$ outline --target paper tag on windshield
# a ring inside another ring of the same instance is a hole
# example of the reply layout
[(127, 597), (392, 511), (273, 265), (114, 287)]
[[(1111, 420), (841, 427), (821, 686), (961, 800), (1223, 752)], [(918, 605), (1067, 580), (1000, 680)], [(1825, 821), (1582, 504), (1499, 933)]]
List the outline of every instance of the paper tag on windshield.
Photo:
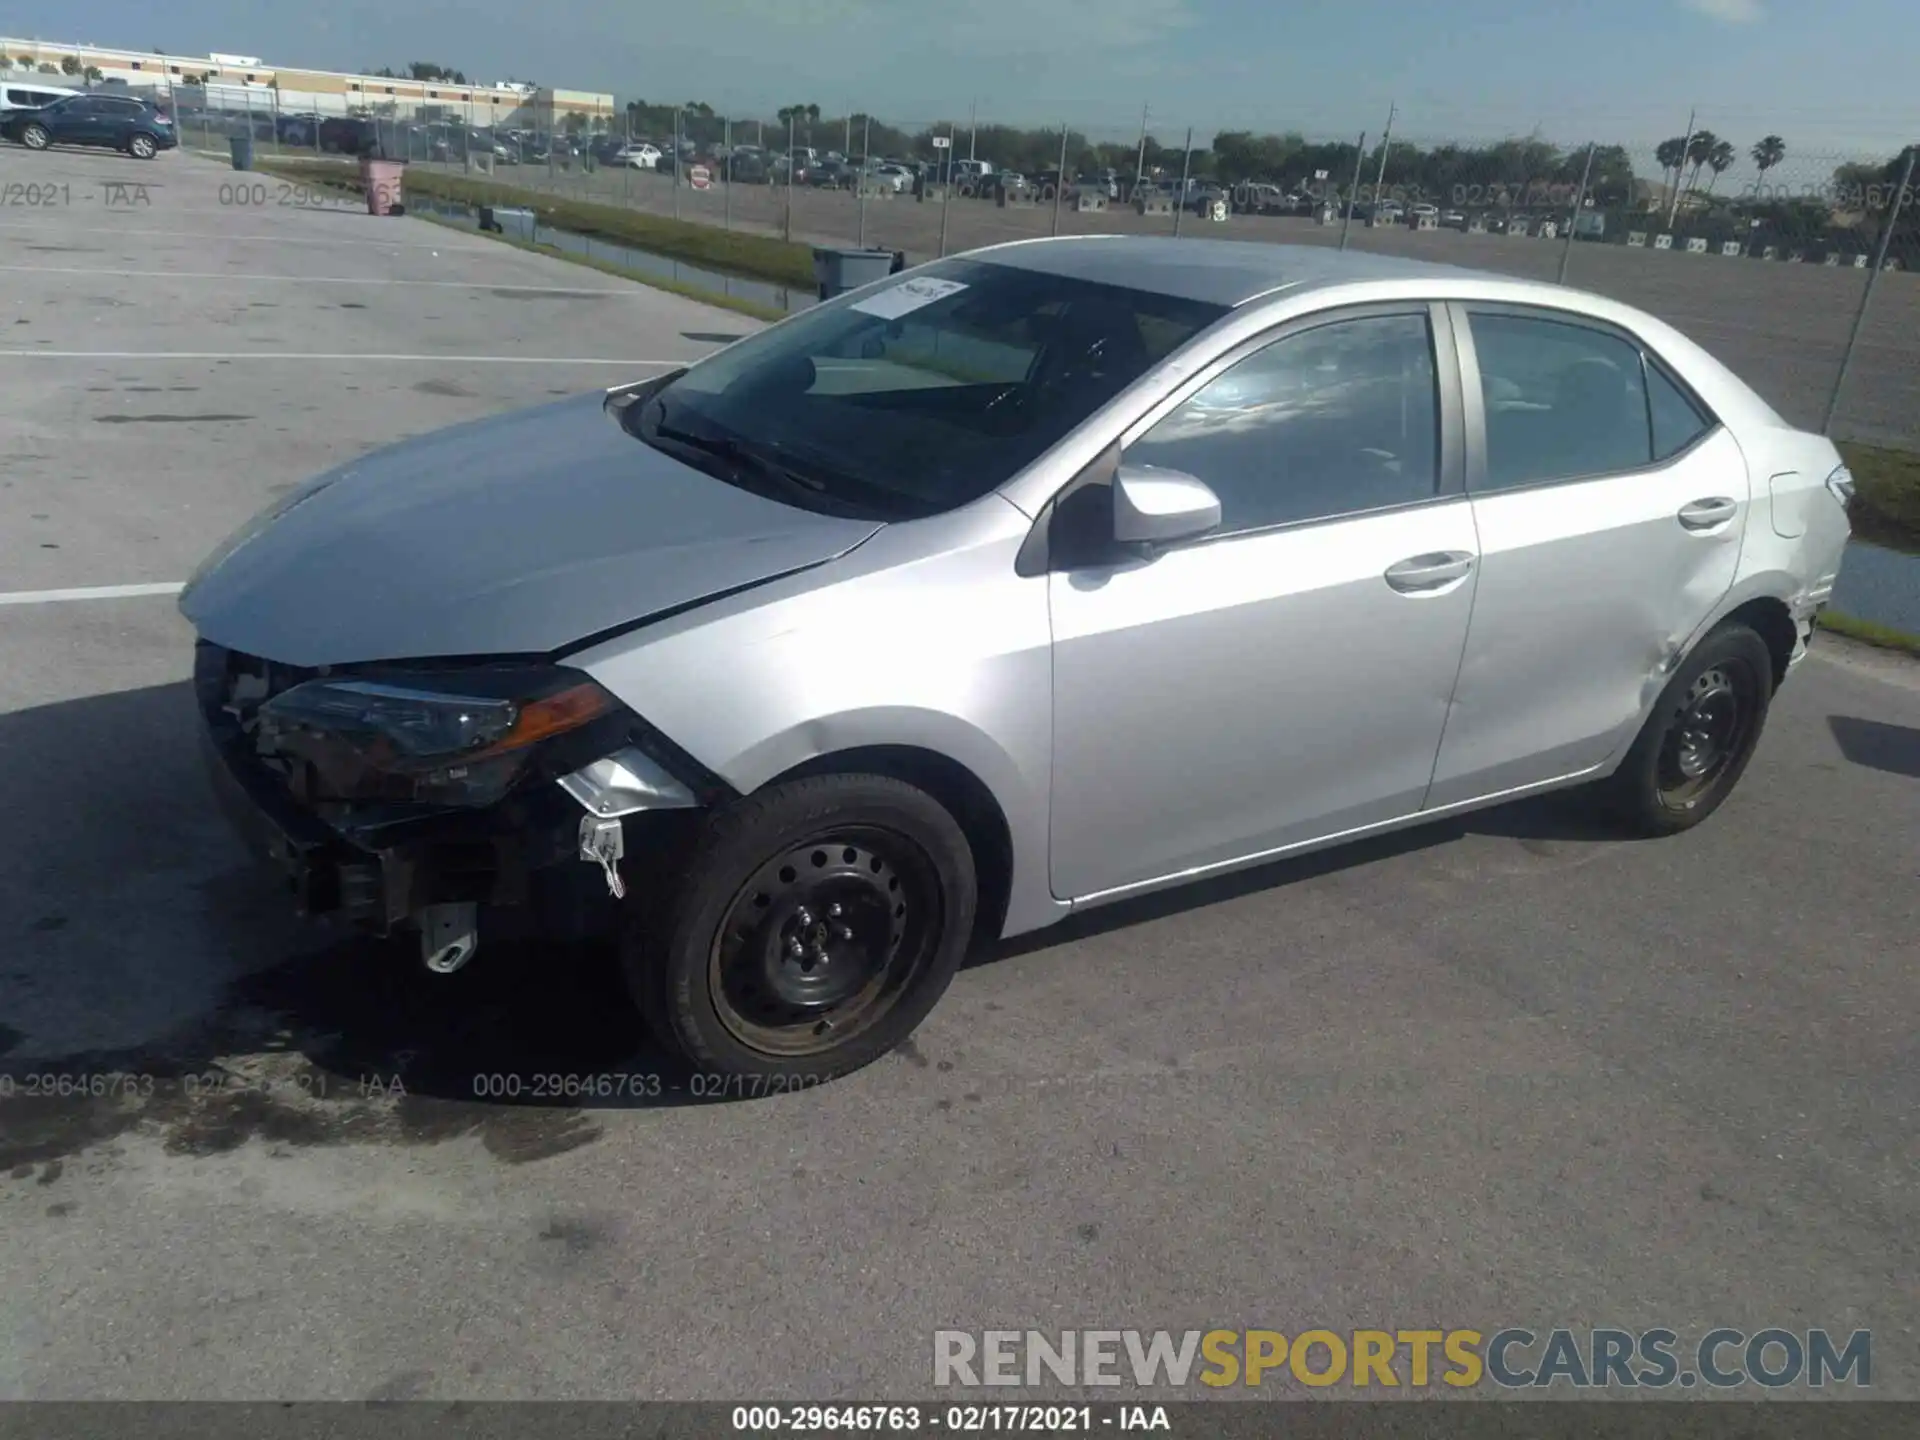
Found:
[(898, 318), (968, 288), (963, 282), (926, 277), (904, 280), (895, 286), (855, 303), (850, 309), (885, 319)]

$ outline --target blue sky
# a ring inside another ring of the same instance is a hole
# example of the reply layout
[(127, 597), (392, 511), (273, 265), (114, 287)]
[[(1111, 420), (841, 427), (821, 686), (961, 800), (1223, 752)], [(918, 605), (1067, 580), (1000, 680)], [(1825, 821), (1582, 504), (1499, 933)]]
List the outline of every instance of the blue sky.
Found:
[(478, 79), (518, 78), (657, 101), (704, 100), (723, 111), (767, 113), (788, 100), (926, 122), (952, 116), (1072, 124), (1101, 136), (1137, 134), (1142, 104), (1151, 105), (1153, 133), (1176, 144), (1187, 126), (1377, 135), (1391, 102), (1400, 108), (1395, 132), (1414, 139), (1491, 138), (1538, 129), (1549, 140), (1647, 142), (1684, 130), (1691, 105), (1707, 126), (1742, 149), (1770, 130), (1787, 138), (1791, 156), (1778, 179), (1822, 179), (1836, 156), (1893, 152), (1920, 133), (1920, 95), (1911, 72), (1912, 0), (1799, 0), (1566, 0), (1555, 8), (1496, 0), (1341, 0), (955, 0), (659, 0), (629, 7), (612, 0), (330, 0), (265, 4), (257, 0), (96, 0), (40, 7), (0, 0), (0, 32), (101, 44), (254, 54), (271, 63), (343, 69), (424, 59), (459, 67)]

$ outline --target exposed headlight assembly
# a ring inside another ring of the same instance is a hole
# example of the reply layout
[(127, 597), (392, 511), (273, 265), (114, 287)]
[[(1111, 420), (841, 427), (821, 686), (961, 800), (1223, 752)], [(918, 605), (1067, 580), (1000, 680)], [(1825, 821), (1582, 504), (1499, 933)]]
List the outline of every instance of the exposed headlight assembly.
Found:
[(512, 787), (541, 742), (592, 723), (618, 708), (612, 696), (578, 672), (554, 668), (496, 669), (388, 681), (354, 677), (316, 679), (290, 689), (260, 706), (259, 742), (263, 751), (311, 766), (315, 800), (408, 802), (474, 808), (492, 805)]

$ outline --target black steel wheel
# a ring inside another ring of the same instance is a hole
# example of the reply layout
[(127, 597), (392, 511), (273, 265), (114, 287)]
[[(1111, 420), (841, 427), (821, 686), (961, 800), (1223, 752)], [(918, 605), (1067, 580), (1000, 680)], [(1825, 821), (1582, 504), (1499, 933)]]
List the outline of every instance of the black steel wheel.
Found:
[(1672, 710), (1657, 761), (1660, 799), (1669, 807), (1684, 810), (1697, 804), (1742, 751), (1746, 728), (1755, 710), (1754, 696), (1760, 682), (1743, 661), (1730, 657), (1700, 672)]
[(863, 827), (833, 828), (791, 847), (763, 864), (737, 893), (714, 937), (710, 952), (709, 981), (717, 1014), (739, 1042), (769, 1055), (804, 1056), (825, 1053), (881, 1019), (924, 968), (941, 930), (941, 895), (930, 856), (906, 835)]
[(828, 774), (776, 784), (712, 815), (681, 861), (652, 880), (635, 876), (623, 961), (631, 992), (658, 1037), (708, 1074), (752, 1077), (761, 1088), (831, 1078), (868, 1064), (910, 1036), (942, 995), (966, 954), (978, 901), (973, 849), (955, 818), (930, 794), (897, 778), (867, 774)]
[(1617, 771), (1600, 787), (1607, 806), (1634, 831), (1653, 836), (1673, 834), (1702, 822), (1722, 804), (1742, 776), (1762, 733), (1775, 684), (1774, 660), (1765, 642), (1747, 625), (1729, 621), (1707, 635), (1669, 681)]

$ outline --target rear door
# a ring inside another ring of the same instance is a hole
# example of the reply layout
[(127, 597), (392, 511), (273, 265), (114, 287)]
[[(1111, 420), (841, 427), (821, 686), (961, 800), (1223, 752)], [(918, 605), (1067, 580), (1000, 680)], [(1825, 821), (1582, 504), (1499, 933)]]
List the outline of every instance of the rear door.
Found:
[(1734, 583), (1751, 497), (1746, 463), (1732, 436), (1634, 336), (1578, 314), (1534, 307), (1458, 305), (1452, 309), (1465, 395), (1466, 477), (1481, 552), (1475, 604), (1461, 670), (1427, 805), (1432, 808), (1568, 777), (1600, 765), (1628, 742), (1682, 650)]
[(95, 97), (92, 102), (98, 120), (93, 143), (118, 147), (125, 146), (136, 128), (150, 128), (144, 123), (146, 115), (145, 107), (136, 101), (109, 97)]

